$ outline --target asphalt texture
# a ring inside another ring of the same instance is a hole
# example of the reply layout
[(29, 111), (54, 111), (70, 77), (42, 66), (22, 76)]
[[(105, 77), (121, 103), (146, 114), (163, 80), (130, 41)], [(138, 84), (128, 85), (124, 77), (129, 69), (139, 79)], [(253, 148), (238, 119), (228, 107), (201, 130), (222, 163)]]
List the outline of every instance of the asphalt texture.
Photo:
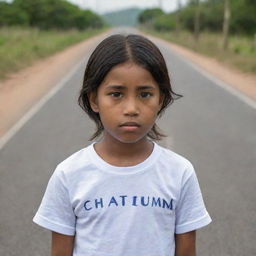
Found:
[[(213, 220), (211, 224), (197, 232), (197, 255), (218, 256), (251, 256), (256, 255), (256, 128), (256, 110), (211, 81), (164, 45), (158, 44), (167, 62), (174, 91), (184, 96), (170, 106), (158, 123), (168, 137), (159, 144), (165, 146), (189, 159), (194, 165), (199, 181), (207, 209)], [(90, 144), (88, 140), (94, 129), (94, 125), (77, 105), (77, 97), (81, 86), (84, 68), (89, 55), (88, 53), (83, 64), (61, 90), (50, 99), (16, 134), (0, 151), (0, 256), (41, 256), (50, 255), (50, 232), (39, 227), (31, 221), (40, 203), (48, 181), (57, 164), (73, 153)]]

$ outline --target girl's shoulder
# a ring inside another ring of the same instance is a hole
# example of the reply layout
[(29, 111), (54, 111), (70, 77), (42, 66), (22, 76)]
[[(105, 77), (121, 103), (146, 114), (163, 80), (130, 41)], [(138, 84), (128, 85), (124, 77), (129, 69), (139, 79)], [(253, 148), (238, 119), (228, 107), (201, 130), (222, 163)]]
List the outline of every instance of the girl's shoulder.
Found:
[(182, 155), (178, 153), (173, 151), (172, 149), (166, 148), (162, 146), (158, 145), (159, 149), (160, 147), (161, 152), (160, 156), (158, 160), (162, 165), (166, 167), (166, 169), (173, 170), (176, 174), (180, 173), (178, 174), (184, 175), (185, 174), (189, 176), (195, 171), (192, 163), (189, 159)]
[(188, 167), (191, 167), (192, 165), (191, 161), (189, 159), (182, 155), (176, 152), (171, 149), (164, 147), (158, 144), (157, 145), (160, 149), (162, 151), (161, 155), (162, 159), (169, 160), (167, 161), (172, 161), (173, 163), (178, 164), (184, 165)]
[(90, 159), (91, 159), (89, 155), (90, 155), (90, 151), (91, 145), (87, 146), (74, 153), (69, 156), (57, 165), (55, 172), (60, 172), (66, 175), (74, 173), (82, 169), (84, 170), (89, 167), (91, 163)]

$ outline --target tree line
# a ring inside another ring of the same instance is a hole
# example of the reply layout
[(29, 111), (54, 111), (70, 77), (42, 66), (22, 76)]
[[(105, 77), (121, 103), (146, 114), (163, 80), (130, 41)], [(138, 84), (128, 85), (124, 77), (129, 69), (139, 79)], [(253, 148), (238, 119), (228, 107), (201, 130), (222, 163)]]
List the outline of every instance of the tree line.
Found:
[(77, 6), (65, 0), (14, 0), (13, 2), (9, 3), (0, 0), (0, 26), (25, 26), (36, 27), (42, 29), (67, 29), (76, 28), (82, 30), (89, 28), (99, 28), (103, 26), (104, 22), (101, 17), (89, 10), (82, 10)]
[(165, 13), (160, 9), (148, 9), (142, 12), (139, 17), (139, 22), (144, 25), (150, 26), (157, 30), (177, 30), (183, 29), (195, 32), (194, 30), (219, 32), (223, 30), (224, 23), (228, 21), (228, 27), (230, 32), (234, 34), (247, 34), (252, 35), (256, 33), (256, 4), (255, 0), (189, 0), (185, 6), (181, 6), (181, 1), (178, 0), (178, 8), (176, 11), (169, 13)]

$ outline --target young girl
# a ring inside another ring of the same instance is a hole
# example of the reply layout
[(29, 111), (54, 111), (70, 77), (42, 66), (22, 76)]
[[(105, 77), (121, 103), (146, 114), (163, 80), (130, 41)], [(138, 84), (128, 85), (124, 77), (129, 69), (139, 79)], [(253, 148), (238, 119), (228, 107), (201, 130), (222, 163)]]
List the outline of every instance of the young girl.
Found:
[(109, 37), (104, 40), (96, 47), (89, 60), (85, 71), (83, 85), (79, 98), (79, 104), (96, 124), (97, 128), (92, 140), (102, 135), (100, 140), (75, 153), (58, 165), (49, 182), (40, 207), (34, 218), (34, 222), (52, 231), (52, 256), (195, 256), (195, 250), (196, 230), (210, 223), (211, 219), (205, 207), (195, 172), (191, 163), (184, 157), (160, 146), (154, 142), (164, 136), (158, 129), (155, 122), (158, 116), (162, 114), (165, 108), (181, 95), (174, 93), (171, 87), (167, 69), (164, 59), (158, 48), (150, 41), (144, 37), (137, 35), (130, 35), (126, 36), (118, 34)]

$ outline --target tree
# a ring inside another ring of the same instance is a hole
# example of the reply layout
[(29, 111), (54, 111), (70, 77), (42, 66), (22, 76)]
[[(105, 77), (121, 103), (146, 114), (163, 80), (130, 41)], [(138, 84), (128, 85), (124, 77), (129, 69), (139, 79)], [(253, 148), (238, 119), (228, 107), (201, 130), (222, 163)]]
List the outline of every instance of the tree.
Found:
[(196, 47), (199, 40), (200, 26), (200, 0), (195, 0), (195, 9), (194, 24), (194, 36), (196, 45)]
[(197, 46), (198, 45), (200, 29), (201, 9), (201, 5), (200, 0), (190, 0), (186, 6), (181, 10), (181, 18), (183, 25), (184, 28), (189, 30), (193, 33), (195, 41), (195, 46)]
[(181, 19), (180, 15), (182, 7), (181, 5), (181, 1), (179, 0), (178, 1), (178, 8), (176, 12), (176, 27), (175, 25), (176, 29), (176, 30), (177, 35), (180, 31), (181, 26), (181, 22), (180, 19)]
[[(85, 29), (89, 27), (103, 27), (103, 20), (99, 16), (95, 14), (90, 11), (85, 11), (81, 9), (77, 6), (65, 0), (15, 0), (10, 4), (10, 8), (12, 12), (13, 19), (19, 17), (19, 21), (23, 17), (27, 25), (44, 29), (56, 28), (61, 29), (68, 29), (72, 28)], [(22, 22), (14, 22), (10, 25), (18, 24), (22, 24)], [(3, 23), (0, 17), (0, 25)], [(5, 13), (9, 13), (6, 10)], [(11, 24), (9, 22), (7, 25)], [(1, 9), (0, 12), (1, 15)]]
[(223, 28), (223, 48), (225, 51), (228, 47), (228, 37), (229, 31), (230, 15), (230, 11), (229, 0), (224, 0), (224, 11)]
[(167, 31), (174, 30), (176, 26), (175, 19), (175, 15), (173, 13), (169, 13), (160, 16), (154, 19), (153, 25), (154, 29), (162, 31)]
[(4, 26), (17, 25), (15, 24), (22, 25), (28, 25), (29, 21), (29, 18), (26, 12), (23, 11), (16, 7), (12, 6), (13, 5), (5, 2), (0, 2), (0, 26)]
[(152, 9), (147, 9), (140, 13), (139, 18), (138, 16), (139, 23), (143, 24), (147, 24), (151, 25), (153, 24), (153, 20), (158, 17), (164, 14), (164, 12), (159, 8), (154, 8)]
[(230, 20), (230, 32), (233, 33), (240, 33), (254, 35), (256, 32), (256, 14), (255, 16), (256, 11), (256, 7), (255, 0), (229, 0), (230, 6), (230, 12), (232, 13), (232, 17)]

